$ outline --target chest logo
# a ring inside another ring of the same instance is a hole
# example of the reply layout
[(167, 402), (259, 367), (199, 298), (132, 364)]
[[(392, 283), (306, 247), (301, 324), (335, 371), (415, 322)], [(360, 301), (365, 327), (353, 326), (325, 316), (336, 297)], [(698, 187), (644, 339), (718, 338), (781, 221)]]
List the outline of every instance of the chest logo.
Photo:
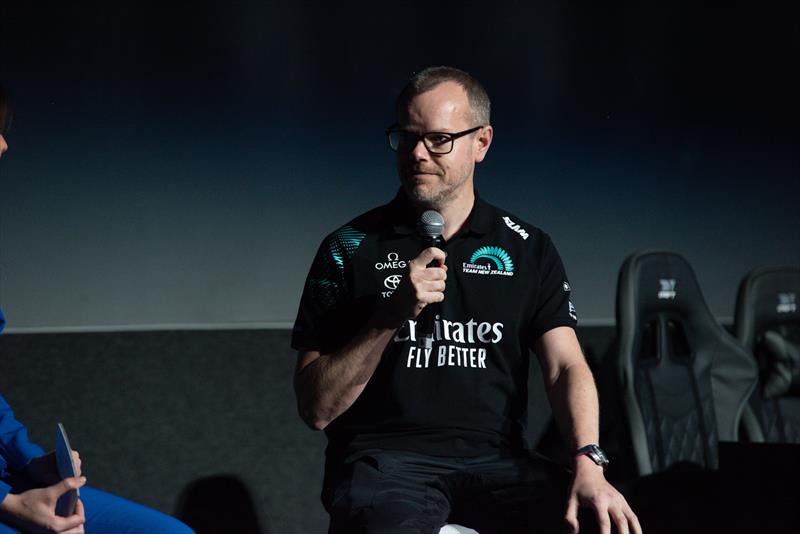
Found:
[(400, 282), (402, 275), (391, 275), (386, 277), (384, 281), (384, 285), (387, 289), (392, 290), (396, 290)]
[(486, 275), (496, 275), (513, 276), (514, 272), (514, 264), (512, 258), (505, 250), (500, 247), (494, 246), (486, 246), (478, 249), (471, 255), (469, 262), (462, 263), (462, 269), (464, 273)]
[(375, 263), (375, 269), (378, 270), (403, 269), (407, 266), (407, 261), (401, 260), (398, 253), (394, 252), (387, 253), (386, 261), (380, 261)]

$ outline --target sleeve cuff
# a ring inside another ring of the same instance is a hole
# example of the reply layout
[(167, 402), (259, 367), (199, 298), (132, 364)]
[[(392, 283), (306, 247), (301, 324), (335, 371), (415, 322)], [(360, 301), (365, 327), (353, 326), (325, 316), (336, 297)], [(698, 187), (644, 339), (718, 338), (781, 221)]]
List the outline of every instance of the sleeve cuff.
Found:
[(553, 319), (542, 325), (532, 332), (530, 339), (531, 348), (532, 348), (538, 339), (547, 332), (555, 328), (564, 326), (572, 328), (574, 331), (577, 327), (577, 321), (576, 321), (569, 317), (559, 317)]

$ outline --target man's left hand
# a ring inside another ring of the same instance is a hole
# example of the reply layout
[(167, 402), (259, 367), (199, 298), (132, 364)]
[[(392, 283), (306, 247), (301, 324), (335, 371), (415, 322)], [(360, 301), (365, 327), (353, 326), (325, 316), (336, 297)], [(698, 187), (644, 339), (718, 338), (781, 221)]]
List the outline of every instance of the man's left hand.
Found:
[(603, 534), (610, 534), (612, 520), (619, 534), (641, 534), (642, 530), (637, 517), (621, 493), (608, 483), (603, 474), (603, 468), (584, 456), (578, 456), (576, 460), (575, 473), (570, 492), (565, 520), (576, 534), (579, 530), (578, 513), (579, 507), (591, 508), (595, 514), (599, 531)]

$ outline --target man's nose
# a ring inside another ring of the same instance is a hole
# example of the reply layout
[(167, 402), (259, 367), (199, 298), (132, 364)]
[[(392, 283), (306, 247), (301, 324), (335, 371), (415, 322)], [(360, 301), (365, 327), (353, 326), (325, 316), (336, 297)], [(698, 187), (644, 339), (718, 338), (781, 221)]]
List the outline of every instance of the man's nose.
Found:
[(4, 152), (8, 150), (8, 145), (4, 137), (5, 136), (0, 135), (0, 158)]
[(411, 152), (414, 158), (418, 160), (423, 159), (428, 159), (429, 155), (429, 152), (422, 137), (420, 137)]

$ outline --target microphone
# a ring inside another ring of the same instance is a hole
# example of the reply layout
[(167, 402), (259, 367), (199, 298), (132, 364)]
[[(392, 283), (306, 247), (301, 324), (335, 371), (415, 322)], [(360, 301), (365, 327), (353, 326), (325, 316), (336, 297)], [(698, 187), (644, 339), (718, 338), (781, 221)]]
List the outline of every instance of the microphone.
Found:
[(442, 215), (438, 212), (434, 210), (426, 210), (421, 216), (418, 222), (417, 227), (419, 233), (422, 237), (428, 247), (433, 246), (439, 247), (442, 243), (442, 234), (444, 230), (444, 220)]
[[(421, 216), (417, 225), (417, 229), (425, 244), (425, 248), (432, 247), (436, 247), (441, 248), (443, 244), (442, 234), (444, 230), (444, 220), (442, 215), (438, 212), (434, 210), (427, 210)], [(438, 302), (427, 305), (421, 312), (418, 322), (418, 346), (428, 349), (432, 348), (434, 337), (434, 327), (435, 315), (441, 310), (441, 306)], [(435, 266), (435, 262), (431, 262), (427, 267)]]

